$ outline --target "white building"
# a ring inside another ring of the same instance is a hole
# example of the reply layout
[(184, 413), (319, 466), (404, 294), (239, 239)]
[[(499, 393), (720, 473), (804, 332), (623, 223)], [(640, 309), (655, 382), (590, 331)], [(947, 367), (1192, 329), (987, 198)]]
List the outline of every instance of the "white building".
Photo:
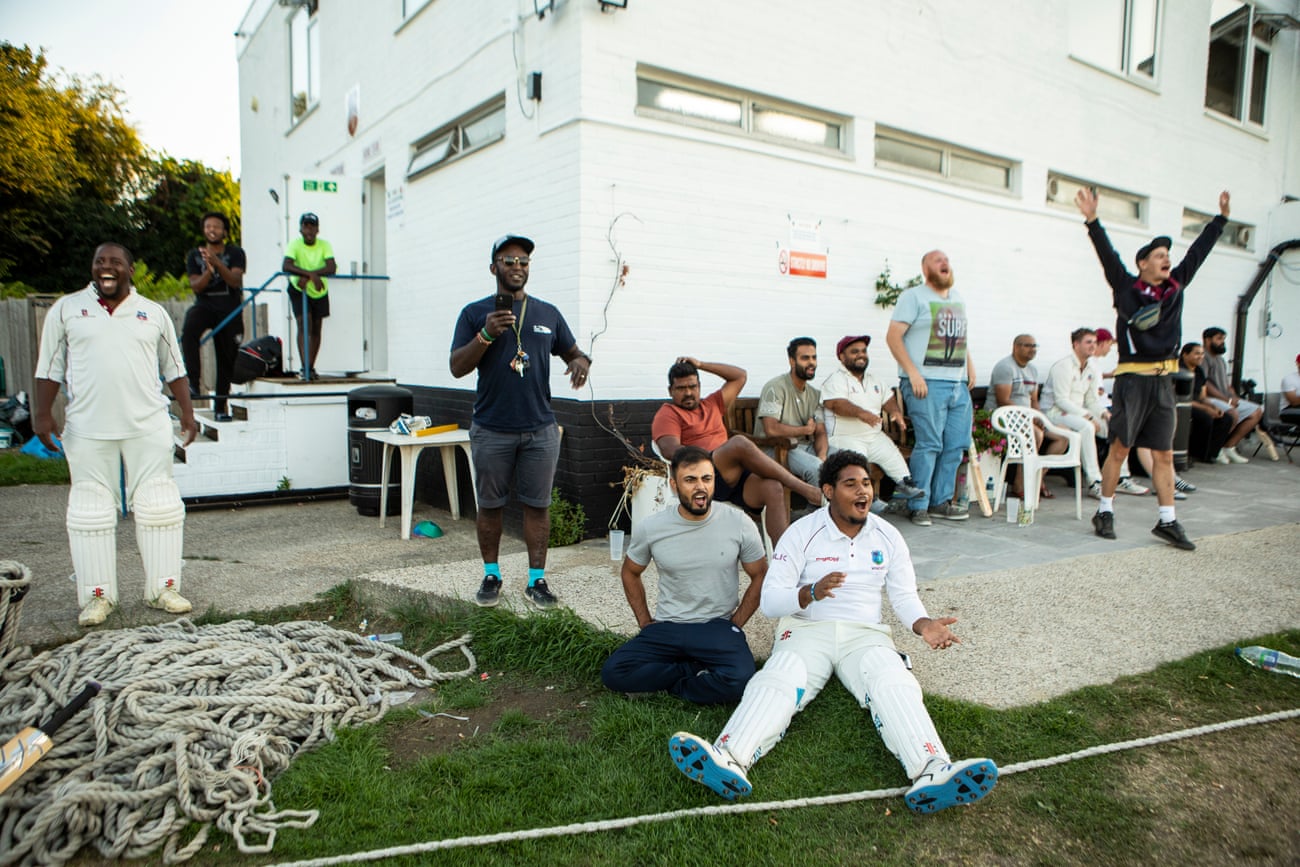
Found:
[[(354, 353), (340, 367), (384, 371), (417, 392), (417, 408), (447, 420), (467, 421), (473, 381), (452, 379), (447, 363), (453, 322), (463, 304), (492, 292), (489, 245), (501, 233), (522, 232), (537, 241), (529, 291), (558, 305), (594, 362), (590, 391), (575, 395), (556, 371), (552, 385), (566, 435), (559, 485), (586, 502), (593, 527), (607, 518), (622, 447), (595, 424), (613, 401), (620, 430), (640, 442), (666, 389), (665, 370), (679, 354), (724, 360), (749, 369), (748, 395), (785, 368), (784, 344), (805, 333), (821, 343), (823, 374), (835, 363), (831, 348), (843, 333), (884, 334), (890, 312), (874, 305), (876, 279), (887, 264), (897, 282), (918, 273), (921, 254), (937, 246), (948, 252), (971, 311), (970, 345), (982, 380), (1022, 330), (1036, 334), (1045, 363), (1069, 352), (1068, 333), (1080, 325), (1114, 327), (1109, 293), (1071, 198), (1081, 183), (1099, 186), (1109, 236), (1126, 260), (1153, 235), (1172, 234), (1176, 259), (1227, 188), (1232, 194), (1232, 224), (1188, 292), (1185, 340), (1212, 324), (1232, 330), (1237, 301), (1275, 245), (1300, 237), (1300, 6), (1296, 0), (1045, 0), (1035, 3), (893, 0), (703, 2), (689, 0), (257, 0), (241, 25), (240, 76), (244, 240), (253, 284), (277, 270), (300, 210), (317, 210), (343, 273), (387, 274), (389, 282), (341, 285), (332, 295), (351, 312), (327, 320), (324, 348)], [(1250, 311), (1242, 373), (1274, 389), (1300, 347), (1300, 253), (1287, 253)], [(872, 345), (875, 368), (892, 379), (896, 368), (881, 342)], [(305, 194), (302, 181), (338, 183), (338, 193)]]

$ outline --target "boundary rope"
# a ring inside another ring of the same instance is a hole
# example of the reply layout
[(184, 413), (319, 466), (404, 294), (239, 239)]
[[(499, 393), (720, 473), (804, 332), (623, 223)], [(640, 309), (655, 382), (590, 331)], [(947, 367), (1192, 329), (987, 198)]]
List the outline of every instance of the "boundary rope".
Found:
[[(362, 862), (449, 849), (625, 829), (639, 825), (705, 816), (730, 815), (813, 806), (824, 806), (903, 796), (907, 787), (898, 787), (780, 801), (748, 802), (692, 808), (621, 818), (483, 835), (466, 836), (379, 849), (345, 855), (277, 863), (272, 867), (327, 867), (331, 865)], [(1001, 777), (1100, 755), (1185, 739), (1227, 730), (1300, 717), (1300, 708), (1185, 729), (1174, 732), (1094, 747), (1043, 759), (1025, 761), (998, 768)]]

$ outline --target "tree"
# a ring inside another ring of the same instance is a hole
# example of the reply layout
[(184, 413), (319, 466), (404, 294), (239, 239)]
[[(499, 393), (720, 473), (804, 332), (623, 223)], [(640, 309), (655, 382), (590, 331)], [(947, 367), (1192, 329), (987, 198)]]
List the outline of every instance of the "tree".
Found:
[(134, 199), (135, 184), (148, 160), (135, 130), (123, 119), (117, 88), (94, 79), (88, 83), (74, 77), (62, 88), (48, 79), (46, 58), (26, 48), (0, 42), (0, 279), (20, 279), (44, 291), (64, 291), (83, 285), (94, 244), (108, 237), (127, 237), (133, 229), (128, 203)]
[(133, 251), (137, 258), (148, 262), (159, 271), (180, 275), (184, 273), (185, 256), (202, 241), (200, 219), (204, 213), (215, 211), (225, 214), (230, 220), (229, 243), (238, 244), (240, 235), (239, 210), (239, 187), (227, 171), (217, 171), (195, 161), (180, 161), (164, 155), (153, 164), (144, 194), (135, 204), (134, 215), (138, 224), (144, 228), (134, 242)]
[(223, 211), (232, 222), (231, 242), (239, 238), (239, 191), (230, 173), (148, 151), (122, 113), (121, 91), (97, 78), (56, 81), (50, 77), (44, 54), (0, 41), (0, 281), (20, 281), (45, 292), (71, 292), (87, 284), (89, 263), (96, 245), (108, 239), (122, 243), (161, 276), (184, 276), (186, 252), (201, 241), (200, 216), (207, 211)]

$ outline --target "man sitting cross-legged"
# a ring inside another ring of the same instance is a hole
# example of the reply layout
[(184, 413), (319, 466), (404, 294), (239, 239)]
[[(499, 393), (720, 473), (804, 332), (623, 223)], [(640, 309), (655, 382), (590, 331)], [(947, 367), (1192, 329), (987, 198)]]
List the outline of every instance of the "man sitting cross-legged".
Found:
[[(816, 487), (798, 478), (766, 454), (750, 440), (742, 436), (729, 437), (724, 418), (726, 410), (739, 394), (747, 379), (745, 370), (731, 365), (701, 362), (689, 357), (679, 357), (668, 373), (671, 402), (659, 407), (652, 424), (652, 438), (663, 458), (671, 460), (677, 449), (684, 445), (696, 445), (710, 452), (716, 469), (715, 500), (733, 503), (756, 512), (766, 509), (765, 525), (769, 538), (775, 543), (788, 526), (790, 520), (782, 485), (815, 504), (820, 502), (821, 494)], [(721, 389), (701, 399), (699, 374), (701, 370), (721, 377), (725, 381)]]
[(923, 814), (976, 801), (990, 792), (997, 779), (997, 766), (987, 758), (952, 762), (925, 707), (921, 689), (881, 618), (881, 590), (887, 588), (894, 613), (933, 649), (945, 649), (960, 640), (950, 629), (955, 617), (930, 618), (919, 596), (908, 548), (898, 530), (869, 511), (873, 493), (866, 457), (851, 451), (837, 451), (823, 463), (821, 481), (829, 505), (794, 523), (777, 546), (761, 594), (761, 608), (768, 617), (779, 617), (772, 656), (746, 687), (741, 703), (714, 742), (680, 731), (669, 739), (670, 756), (680, 771), (729, 800), (752, 793), (747, 770), (780, 741), (796, 713), (808, 705), (834, 674), (869, 714), (888, 749), (899, 759), (913, 784), (905, 794), (908, 807)]
[[(641, 631), (612, 654), (600, 673), (605, 686), (617, 692), (637, 693), (665, 691), (691, 702), (703, 704), (738, 701), (756, 666), (742, 628), (756, 610), (767, 565), (761, 540), (753, 522), (737, 508), (713, 505), (714, 465), (707, 451), (692, 445), (678, 448), (672, 460), (670, 484), (679, 501), (677, 507), (655, 513), (634, 526), (632, 540), (621, 571), (623, 589)], [(656, 610), (651, 618), (642, 575), (652, 559), (659, 573)], [(751, 581), (744, 595), (740, 598), (736, 567), (739, 562)]]

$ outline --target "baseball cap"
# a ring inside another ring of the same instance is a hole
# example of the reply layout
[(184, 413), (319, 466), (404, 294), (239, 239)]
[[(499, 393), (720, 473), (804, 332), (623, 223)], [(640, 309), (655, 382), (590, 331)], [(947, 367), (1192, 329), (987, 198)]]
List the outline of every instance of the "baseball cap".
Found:
[(1111, 331), (1105, 328), (1099, 328), (1096, 332), (1096, 340), (1099, 342), (1106, 342), (1108, 341), (1113, 342), (1115, 339)]
[(534, 242), (528, 238), (517, 234), (508, 234), (496, 240), (492, 247), (491, 257), (490, 261), (495, 259), (498, 252), (501, 248), (511, 243), (515, 243), (524, 248), (526, 254), (531, 254), (535, 247)]
[(1171, 247), (1171, 238), (1167, 236), (1157, 236), (1137, 251), (1136, 258), (1136, 262), (1139, 263), (1148, 257), (1154, 249), (1163, 248), (1167, 250)]
[(842, 354), (848, 346), (856, 342), (864, 342), (869, 346), (871, 338), (867, 335), (860, 335), (856, 336), (846, 336), (840, 339), (836, 345), (836, 355)]
[(319, 225), (320, 221), (318, 216), (312, 212), (304, 212), (300, 218), (300, 225), (303, 224), (310, 223)]

